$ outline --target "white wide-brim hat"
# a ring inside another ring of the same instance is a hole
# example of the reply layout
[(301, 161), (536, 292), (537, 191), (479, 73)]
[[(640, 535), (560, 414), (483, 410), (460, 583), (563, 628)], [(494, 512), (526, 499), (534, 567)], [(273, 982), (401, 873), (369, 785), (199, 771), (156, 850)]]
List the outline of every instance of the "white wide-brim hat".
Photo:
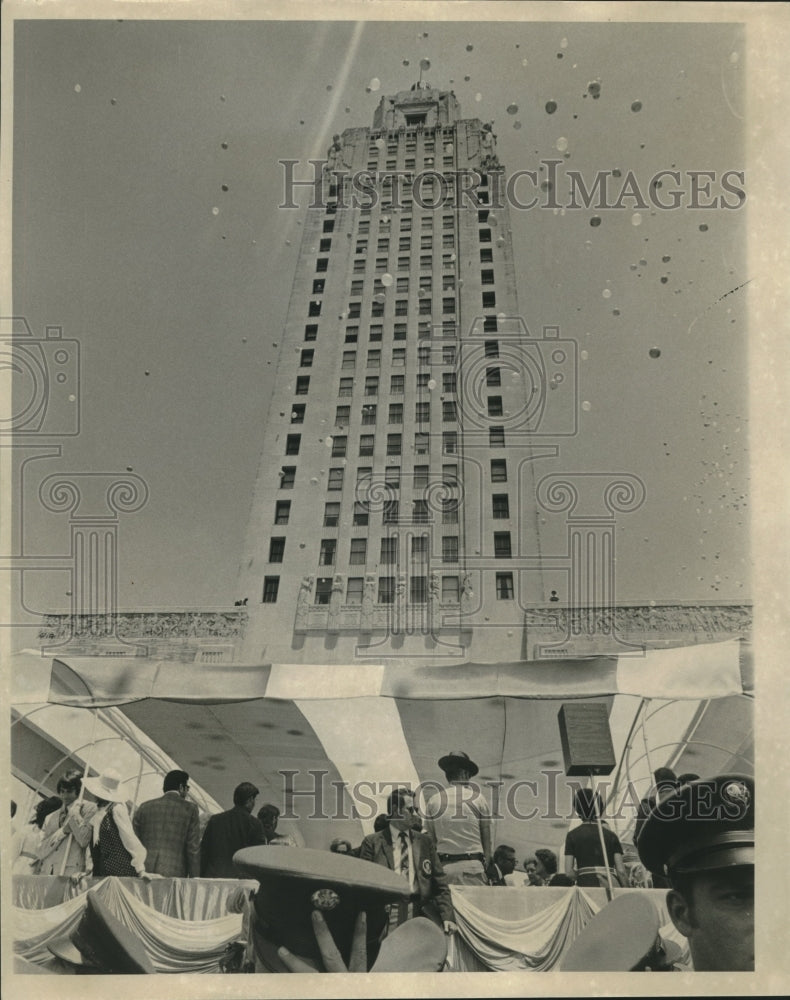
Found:
[(83, 786), (96, 797), (111, 802), (124, 802), (127, 796), (123, 788), (123, 779), (117, 770), (109, 768), (99, 775), (94, 777), (87, 777), (83, 779)]

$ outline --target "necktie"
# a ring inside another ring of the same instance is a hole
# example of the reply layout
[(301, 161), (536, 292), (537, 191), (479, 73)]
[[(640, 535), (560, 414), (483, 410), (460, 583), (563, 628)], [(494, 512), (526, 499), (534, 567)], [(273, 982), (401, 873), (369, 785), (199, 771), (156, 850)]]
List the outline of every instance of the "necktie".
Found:
[(408, 845), (406, 831), (400, 831), (399, 835), (401, 856), (400, 857), (400, 865), (399, 870), (409, 884), (411, 884), (409, 866)]

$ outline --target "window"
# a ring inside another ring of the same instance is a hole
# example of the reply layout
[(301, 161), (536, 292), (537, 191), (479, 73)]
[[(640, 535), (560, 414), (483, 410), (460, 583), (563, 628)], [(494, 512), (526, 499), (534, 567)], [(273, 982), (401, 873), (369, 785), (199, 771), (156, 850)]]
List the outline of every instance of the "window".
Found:
[(453, 249), (455, 244), (454, 239), (454, 233), (443, 233), (442, 238), (442, 248), (446, 250), (447, 249)]
[(489, 285), (494, 284), (495, 280), (494, 273), (494, 269), (485, 269), (481, 271), (481, 283), (484, 285)]
[(456, 419), (456, 402), (454, 401), (444, 401), (442, 405), (442, 411), (443, 415), (442, 418), (444, 422), (455, 421)]
[(401, 466), (391, 465), (385, 467), (385, 485), (392, 489), (399, 489), (400, 485), (401, 471)]
[(444, 454), (457, 454), (458, 449), (457, 432), (453, 431), (446, 431), (442, 433), (442, 449)]
[(378, 239), (376, 248), (378, 253), (387, 253), (389, 249), (389, 237), (383, 237)]
[(496, 574), (496, 598), (502, 600), (508, 600), (513, 599), (513, 574), (510, 572)]
[(459, 603), (459, 580), (457, 575), (452, 576), (442, 576), (442, 583), (441, 599), (443, 603)]
[(351, 540), (350, 546), (349, 565), (364, 565), (366, 561), (366, 555), (367, 539), (363, 538), (355, 538)]
[(396, 283), (396, 293), (407, 294), (409, 289), (409, 281), (408, 277), (398, 277)]
[(427, 388), (430, 377), (430, 373), (419, 373), (416, 378), (416, 385), (418, 389)]
[(358, 239), (356, 244), (355, 251), (356, 254), (367, 254), (368, 250), (368, 239)]
[(459, 537), (454, 535), (452, 536), (443, 536), (442, 541), (442, 563), (454, 563), (458, 562), (459, 554)]
[(366, 364), (367, 368), (380, 368), (381, 362), (381, 349), (373, 349), (368, 351)]
[(280, 471), (280, 489), (292, 489), (294, 486), (296, 467), (294, 466), (283, 466)]
[(500, 369), (497, 367), (486, 367), (486, 385), (491, 386), (501, 386), (501, 378)]
[(347, 582), (346, 597), (346, 604), (361, 605), (363, 594), (364, 577), (349, 577)]
[(421, 298), (418, 303), (418, 315), (430, 315), (432, 312), (432, 303), (430, 298)]
[(350, 406), (346, 405), (340, 405), (336, 407), (335, 420), (335, 426), (344, 427), (348, 425), (350, 417)]
[(316, 273), (324, 273), (328, 271), (328, 258), (318, 258), (316, 262)]
[(410, 576), (410, 599), (411, 603), (426, 603), (427, 599), (427, 579), (425, 575), (419, 576)]
[(342, 377), (340, 380), (339, 388), (338, 397), (351, 397), (353, 390), (353, 377)]
[(360, 436), (359, 455), (361, 457), (372, 456), (374, 451), (374, 435), (370, 434)]
[(397, 270), (408, 270), (410, 261), (408, 256), (399, 256), (397, 262)]
[(368, 376), (365, 380), (365, 390), (364, 392), (365, 396), (377, 396), (378, 392), (379, 380), (378, 376)]
[(383, 324), (371, 324), (369, 331), (369, 342), (381, 342), (383, 334)]
[(397, 536), (393, 537), (386, 537), (381, 539), (380, 548), (380, 557), (379, 562), (383, 565), (392, 565), (397, 563), (398, 547), (398, 541)]
[(423, 489), (428, 486), (429, 472), (429, 465), (421, 464), (414, 466), (413, 482), (414, 490)]
[(498, 341), (494, 340), (486, 340), (484, 344), (484, 356), (487, 358), (499, 358), (499, 348)]
[(311, 300), (309, 304), (308, 313), (309, 317), (315, 317), (320, 316), (321, 312), (321, 300)]
[(378, 603), (388, 604), (394, 602), (394, 592), (395, 580), (394, 576), (378, 577)]
[(357, 301), (349, 303), (348, 308), (347, 315), (349, 319), (356, 319), (360, 318), (361, 314), (361, 302)]
[(459, 503), (457, 499), (442, 499), (442, 524), (458, 524), (458, 513)]
[(318, 578), (316, 583), (315, 602), (316, 605), (328, 605), (330, 602), (332, 587), (332, 577), (327, 578)]
[(290, 515), (291, 501), (276, 501), (275, 516), (274, 521), (275, 525), (283, 525), (288, 524)]
[(268, 562), (278, 563), (282, 563), (284, 554), (286, 537), (273, 537), (270, 539), (269, 554)]
[(322, 230), (325, 233), (332, 233), (334, 230), (335, 222), (334, 218), (330, 220), (324, 220)]
[(406, 360), (406, 348), (394, 348), (392, 352), (392, 366), (405, 366)]
[(340, 466), (335, 468), (330, 468), (328, 476), (328, 490), (335, 491), (342, 490), (343, 486), (344, 469)]
[(373, 300), (371, 307), (371, 316), (375, 318), (381, 317), (384, 315), (385, 305), (385, 301), (379, 301)]
[(335, 435), (332, 440), (332, 444), (331, 457), (336, 458), (341, 458), (346, 456), (347, 450), (347, 436), (343, 435)]
[(405, 299), (398, 299), (395, 303), (395, 316), (406, 316), (408, 312), (408, 301)]
[(509, 499), (508, 494), (494, 494), (492, 497), (492, 515), (494, 519), (509, 519)]
[(395, 323), (393, 330), (393, 337), (394, 341), (407, 340), (407, 323)]
[(498, 329), (498, 320), (496, 316), (488, 316), (484, 318), (484, 327), (483, 325), (484, 332), (496, 332)]
[(391, 524), (397, 524), (399, 519), (399, 500), (389, 500), (384, 506), (383, 511), (382, 524), (386, 525)]
[(399, 455), (401, 454), (402, 440), (402, 434), (387, 434), (387, 446), (386, 453), (388, 456)]
[(370, 219), (361, 219), (358, 224), (357, 232), (361, 235), (367, 235), (370, 230)]
[(442, 345), (442, 364), (452, 365), (455, 364), (456, 354), (456, 349), (454, 345)]
[(429, 513), (427, 501), (420, 499), (413, 500), (412, 518), (414, 523), (428, 523), (429, 519)]
[(507, 465), (505, 459), (492, 459), (490, 463), (491, 473), (491, 482), (507, 482)]
[(390, 403), (389, 406), (388, 423), (393, 424), (403, 424), (403, 403)]
[(372, 476), (372, 468), (368, 467), (358, 466), (356, 470), (356, 482), (358, 487), (364, 481)]
[(350, 294), (353, 296), (361, 296), (363, 292), (363, 287), (364, 283), (363, 279), (356, 279), (351, 281)]
[(279, 585), (279, 576), (265, 576), (262, 599), (262, 603), (275, 603), (277, 600)]
[(414, 561), (421, 561), (427, 557), (428, 553), (428, 537), (425, 535), (413, 536), (411, 540), (411, 559)]
[(478, 211), (478, 221), (481, 225), (488, 221), (489, 209), (482, 209)]
[(309, 342), (310, 341), (315, 341), (317, 338), (318, 325), (314, 324), (306, 324), (305, 329), (304, 340)]
[(424, 270), (430, 269), (432, 266), (432, 256), (429, 254), (425, 255), (420, 255), (420, 268)]
[(455, 291), (455, 276), (451, 274), (447, 274), (442, 276), (442, 291)]
[(399, 238), (398, 247), (399, 252), (409, 251), (411, 248), (411, 242), (410, 237), (406, 236)]
[(493, 250), (490, 248), (480, 248), (480, 263), (493, 263)]
[(456, 487), (458, 484), (458, 465), (454, 463), (452, 464), (443, 464), (442, 469), (442, 477), (444, 485), (451, 487)]
[(343, 351), (341, 367), (342, 370), (354, 370), (356, 363), (356, 351)]
[(442, 389), (444, 393), (448, 393), (455, 394), (457, 386), (457, 377), (455, 372), (444, 372), (442, 375)]
[(366, 269), (366, 260), (363, 258), (359, 258), (354, 260), (353, 265), (353, 273), (357, 274), (360, 273), (364, 273)]
[(424, 455), (429, 453), (429, 434), (425, 433), (419, 432), (415, 434), (415, 444), (414, 442), (415, 453), (419, 455)]
[(430, 321), (423, 320), (418, 322), (418, 339), (425, 339), (430, 337), (431, 333), (431, 325)]
[(412, 219), (408, 217), (406, 218), (401, 218), (400, 225), (400, 232), (410, 232), (412, 228)]
[[(312, 292), (315, 294), (321, 294), (324, 292), (325, 284), (325, 279), (314, 279), (312, 286)], [(324, 241), (328, 243), (331, 243), (331, 241)]]
[(421, 223), (420, 227), (422, 231), (432, 231), (433, 227), (433, 219), (431, 215), (426, 215), (421, 218), (420, 223)]
[(367, 526), (369, 522), (369, 511), (367, 505), (363, 502), (358, 501), (354, 503), (353, 516), (353, 526)]
[(494, 532), (494, 552), (495, 558), (511, 558), (511, 539), (510, 532)]
[(447, 230), (448, 229), (452, 229), (454, 221), (452, 215), (443, 215), (443, 229)]
[(505, 447), (505, 433), (504, 426), (493, 426), (489, 428), (489, 447)]
[(456, 327), (454, 321), (444, 319), (442, 322), (442, 338), (450, 338), (454, 339), (456, 334)]
[(291, 424), (302, 424), (304, 420), (306, 408), (305, 404), (292, 404), (291, 411)]
[(489, 243), (492, 241), (492, 237), (491, 230), (487, 228), (479, 230), (479, 239), (481, 243)]
[(415, 420), (418, 424), (430, 422), (430, 402), (426, 401), (424, 402), (417, 402), (415, 405)]
[(294, 456), (299, 454), (301, 438), (301, 434), (288, 434), (286, 440), (286, 445), (285, 454), (288, 456)]
[(377, 417), (377, 408), (376, 404), (367, 404), (362, 407), (362, 419), (361, 421), (362, 425), (375, 425)]
[(432, 235), (422, 235), (420, 241), (420, 250), (431, 250), (433, 246), (433, 242)]
[(482, 304), (483, 308), (496, 308), (496, 293), (492, 291), (482, 292)]
[(432, 279), (431, 275), (421, 275), (419, 278), (419, 288), (420, 296), (422, 297), (426, 294), (430, 294), (432, 287)]
[(487, 396), (487, 411), (489, 416), (503, 416), (503, 404), (501, 396)]
[(304, 349), (301, 351), (300, 362), (300, 367), (312, 367), (314, 355), (314, 349)]
[(323, 523), (324, 527), (337, 527), (339, 522), (340, 504), (339, 502), (329, 502), (325, 504)]
[(336, 547), (336, 539), (325, 539), (321, 541), (319, 557), (319, 566), (334, 565), (335, 561)]

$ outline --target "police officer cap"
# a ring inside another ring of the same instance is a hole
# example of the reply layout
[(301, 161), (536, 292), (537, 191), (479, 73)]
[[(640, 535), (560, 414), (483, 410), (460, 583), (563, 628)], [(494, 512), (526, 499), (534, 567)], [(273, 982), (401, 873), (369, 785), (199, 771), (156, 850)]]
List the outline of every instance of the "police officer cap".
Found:
[(680, 949), (671, 942), (663, 942), (659, 932), (660, 922), (658, 909), (647, 895), (632, 891), (617, 896), (600, 910), (578, 935), (563, 957), (561, 967), (563, 972), (643, 971), (648, 968), (653, 972), (668, 968), (680, 955)]
[(315, 908), (322, 913), (344, 961), (348, 962), (356, 917), (360, 910), (366, 910), (368, 937), (371, 941), (380, 934), (386, 923), (385, 904), (410, 898), (409, 887), (401, 875), (381, 865), (325, 850), (257, 846), (242, 849), (234, 854), (233, 861), (242, 876), (259, 880), (260, 886), (254, 904), (261, 940), (272, 947), (265, 948), (264, 962), (274, 969), (285, 970), (276, 954), (277, 947), (284, 946), (293, 954), (308, 959), (321, 969), (321, 957), (315, 937), (311, 914)]
[(638, 839), (637, 846), (640, 860), (651, 872), (664, 872), (667, 876), (692, 874), (740, 865), (754, 865), (754, 782), (751, 777), (730, 774), (691, 782), (656, 805), (646, 820)]
[(91, 890), (86, 897), (86, 906), (77, 928), (68, 936), (53, 941), (48, 947), (53, 954), (75, 966), (106, 974), (154, 974), (156, 971), (145, 949), (137, 936), (117, 919), (95, 892)]

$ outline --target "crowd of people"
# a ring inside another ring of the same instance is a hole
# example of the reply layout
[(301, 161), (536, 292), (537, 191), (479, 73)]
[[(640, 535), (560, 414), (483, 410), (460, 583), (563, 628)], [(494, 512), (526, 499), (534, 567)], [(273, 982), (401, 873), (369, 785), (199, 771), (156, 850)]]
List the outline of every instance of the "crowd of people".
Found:
[[(463, 793), (479, 768), (464, 751), (453, 751), (437, 761), (446, 778), (446, 788), (426, 800), (418, 812), (413, 791), (403, 787), (392, 790), (373, 830), (357, 847), (339, 837), (327, 845), (331, 853), (384, 867), (405, 880), (404, 899), (387, 907), (387, 926), (393, 932), (414, 917), (426, 918), (447, 936), (458, 930), (450, 886), (628, 887), (621, 842), (605, 821), (600, 796), (585, 787), (575, 791), (574, 806), (578, 821), (566, 834), (561, 872), (556, 852), (541, 847), (524, 859), (524, 877), (516, 876), (517, 851), (508, 844), (491, 845), (492, 815), (484, 799)], [(278, 834), (279, 807), (268, 802), (254, 814), (259, 789), (244, 781), (233, 790), (233, 807), (209, 817), (203, 828), (197, 805), (188, 800), (189, 774), (177, 769), (165, 775), (162, 796), (142, 803), (131, 815), (119, 773), (110, 769), (86, 779), (71, 771), (58, 780), (56, 796), (40, 801), (30, 822), (17, 836), (14, 872), (79, 877), (89, 871), (95, 876), (239, 878), (239, 868), (233, 857), (241, 850), (262, 846), (297, 846), (293, 836)], [(640, 861), (655, 885), (668, 887), (667, 906), (674, 924), (689, 940), (696, 968), (753, 967), (753, 780), (735, 775), (704, 780), (660, 769), (653, 790), (639, 805), (636, 840)], [(729, 959), (720, 943), (729, 928), (741, 937), (729, 944)], [(365, 879), (352, 864), (345, 877)], [(318, 877), (328, 862), (312, 861)], [(710, 911), (701, 925), (698, 914)], [(710, 813), (711, 799), (720, 804)]]

